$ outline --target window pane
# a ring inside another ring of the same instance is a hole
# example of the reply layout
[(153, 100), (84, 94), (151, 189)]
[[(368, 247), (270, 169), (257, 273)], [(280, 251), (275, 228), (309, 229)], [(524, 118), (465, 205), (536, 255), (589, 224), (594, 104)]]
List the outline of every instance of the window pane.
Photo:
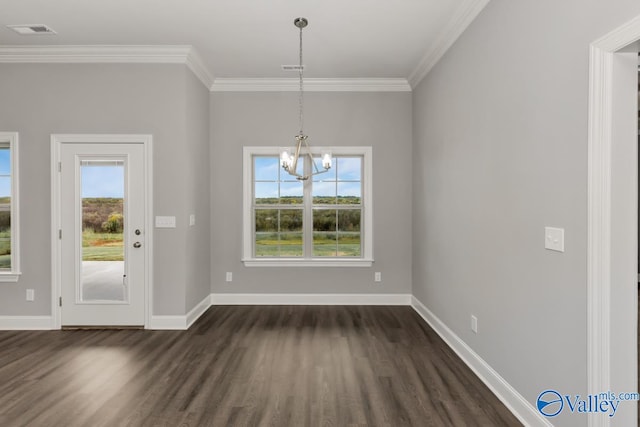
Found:
[[(11, 269), (11, 214), (9, 205), (5, 205), (0, 210), (0, 269)], [(6, 206), (6, 209), (3, 208)]]
[(255, 257), (301, 257), (303, 254), (302, 233), (256, 233)]
[(280, 231), (285, 232), (302, 232), (303, 222), (303, 210), (299, 209), (291, 210), (286, 210), (284, 209), (280, 211)]
[(347, 210), (338, 210), (338, 231), (343, 232), (360, 232), (361, 222), (361, 209), (349, 209)]
[(9, 199), (11, 194), (11, 178), (8, 176), (4, 176), (0, 175), (0, 203), (6, 204), (9, 203)]
[(257, 181), (274, 181), (274, 182), (278, 180), (279, 165), (279, 157), (254, 157), (254, 180)]
[(10, 175), (11, 171), (11, 160), (10, 151), (9, 147), (0, 147), (0, 175)]
[(11, 134), (5, 138), (2, 134), (0, 144), (0, 269), (10, 271), (18, 268), (18, 264), (17, 259), (18, 253), (12, 253), (12, 243), (13, 239), (17, 239), (18, 229), (12, 231), (12, 223), (13, 215), (16, 215), (17, 205), (14, 205), (14, 201), (12, 191), (12, 179), (13, 167), (12, 162), (14, 161), (12, 153), (13, 148), (17, 142)]
[(353, 257), (361, 257), (361, 242), (360, 233), (338, 233), (338, 256)]
[(337, 256), (336, 223), (336, 210), (332, 209), (328, 210), (321, 209), (313, 210), (313, 256), (320, 257), (325, 256), (329, 256), (333, 257)]
[(301, 181), (296, 181), (294, 182), (282, 182), (280, 185), (280, 204), (303, 204), (303, 185)]
[(336, 181), (323, 181), (321, 182), (313, 182), (313, 204), (336, 204)]
[(255, 204), (278, 204), (278, 183), (256, 182), (254, 186)]
[(258, 257), (277, 257), (279, 254), (279, 250), (278, 233), (256, 233), (255, 256)]
[(279, 228), (278, 214), (278, 210), (270, 209), (256, 209), (255, 214), (255, 229), (256, 233), (265, 232), (277, 232)]
[(257, 209), (255, 218), (256, 228), (255, 257), (299, 257), (303, 256), (303, 233), (302, 229), (303, 215), (303, 209)]
[(361, 182), (337, 182), (337, 188), (338, 204), (354, 204), (356, 205), (361, 203)]
[(346, 180), (351, 181), (360, 181), (361, 179), (362, 157), (339, 157), (336, 159), (336, 168), (337, 172), (338, 180), (342, 181)]
[[(296, 176), (294, 175), (289, 174), (284, 168), (281, 168), (280, 175), (280, 180), (282, 181), (293, 182), (299, 182)], [(299, 157), (296, 169), (297, 174), (302, 176), (304, 172), (304, 168), (305, 160), (304, 155)]]
[(115, 301), (127, 301), (128, 294), (123, 285), (125, 270), (124, 230), (125, 226), (124, 208), (126, 165), (121, 159), (113, 159), (100, 158), (80, 160), (81, 175), (80, 188), (82, 211), (81, 223), (82, 241), (80, 288), (76, 296), (77, 300), (83, 302), (100, 300)]
[(327, 231), (336, 232), (336, 210), (332, 209), (327, 210), (323, 209), (318, 209), (313, 211), (313, 231)]
[(282, 257), (301, 257), (303, 254), (303, 236), (301, 232), (299, 233), (281, 233), (280, 238), (280, 251), (279, 255)]
[(333, 257), (337, 256), (337, 233), (333, 232), (313, 232), (313, 257)]
[[(317, 175), (313, 176), (313, 182), (330, 181), (335, 181), (336, 177), (335, 158), (332, 158), (332, 167), (327, 171)], [(317, 156), (313, 158), (313, 159), (318, 171), (323, 171), (324, 169), (322, 165), (322, 161), (321, 157)], [(315, 168), (314, 171), (315, 173)]]

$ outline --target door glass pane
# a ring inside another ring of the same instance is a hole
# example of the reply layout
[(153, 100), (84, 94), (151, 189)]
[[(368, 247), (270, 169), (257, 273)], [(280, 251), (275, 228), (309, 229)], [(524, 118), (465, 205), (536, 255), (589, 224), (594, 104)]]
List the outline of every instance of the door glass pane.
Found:
[(103, 159), (81, 160), (82, 236), (82, 252), (80, 292), (78, 300), (83, 302), (102, 301), (124, 302), (129, 298), (126, 286), (124, 250), (124, 190), (125, 166), (123, 160)]

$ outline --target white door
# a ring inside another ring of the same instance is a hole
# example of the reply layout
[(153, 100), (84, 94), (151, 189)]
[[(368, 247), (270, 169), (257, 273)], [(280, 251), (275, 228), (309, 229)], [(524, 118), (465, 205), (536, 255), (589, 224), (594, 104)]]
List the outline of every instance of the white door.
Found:
[(145, 317), (145, 231), (143, 227), (145, 223), (144, 144), (128, 143), (62, 143), (60, 151), (60, 233), (61, 325), (66, 326), (143, 326)]

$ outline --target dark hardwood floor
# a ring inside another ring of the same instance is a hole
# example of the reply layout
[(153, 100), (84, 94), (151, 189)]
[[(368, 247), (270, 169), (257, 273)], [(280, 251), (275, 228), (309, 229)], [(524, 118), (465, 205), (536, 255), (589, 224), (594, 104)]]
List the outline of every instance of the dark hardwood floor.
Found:
[(410, 307), (330, 306), (217, 306), (211, 308), (187, 331), (103, 330), (30, 331), (0, 331), (0, 426), (393, 426), (515, 426), (521, 424), (475, 376)]

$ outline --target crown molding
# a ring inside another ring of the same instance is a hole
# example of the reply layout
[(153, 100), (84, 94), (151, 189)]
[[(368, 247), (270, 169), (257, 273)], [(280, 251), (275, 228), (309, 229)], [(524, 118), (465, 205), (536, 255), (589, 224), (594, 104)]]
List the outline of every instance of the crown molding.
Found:
[(184, 63), (192, 47), (184, 45), (166, 46), (120, 45), (54, 45), (8, 46), (0, 46), (0, 63)]
[(0, 63), (142, 63), (185, 64), (202, 82), (208, 89), (215, 79), (207, 69), (198, 53), (193, 47), (188, 45), (158, 46), (132, 45), (43, 45), (21, 46), (6, 46), (0, 46)]
[(488, 4), (490, 0), (467, 0), (458, 10), (435, 41), (417, 66), (410, 75), (408, 80), (412, 88), (416, 87), (460, 36), (484, 8)]
[(192, 47), (189, 51), (186, 58), (186, 64), (189, 69), (193, 72), (195, 76), (199, 78), (202, 83), (209, 89), (213, 84), (215, 80), (213, 75), (209, 71), (201, 57), (197, 51)]
[[(56, 45), (0, 46), (0, 63), (140, 63), (185, 64), (208, 89), (215, 92), (240, 92), (299, 91), (299, 80), (295, 78), (216, 78), (211, 74), (198, 52), (191, 45), (161, 46), (129, 45)], [(305, 91), (312, 92), (411, 92), (411, 86), (406, 78), (305, 78)]]
[[(345, 79), (325, 78), (304, 78), (304, 91), (309, 92), (411, 92), (411, 87), (406, 79), (402, 78), (349, 78)], [(299, 80), (295, 78), (216, 78), (210, 89), (213, 92), (283, 92), (299, 90)]]

